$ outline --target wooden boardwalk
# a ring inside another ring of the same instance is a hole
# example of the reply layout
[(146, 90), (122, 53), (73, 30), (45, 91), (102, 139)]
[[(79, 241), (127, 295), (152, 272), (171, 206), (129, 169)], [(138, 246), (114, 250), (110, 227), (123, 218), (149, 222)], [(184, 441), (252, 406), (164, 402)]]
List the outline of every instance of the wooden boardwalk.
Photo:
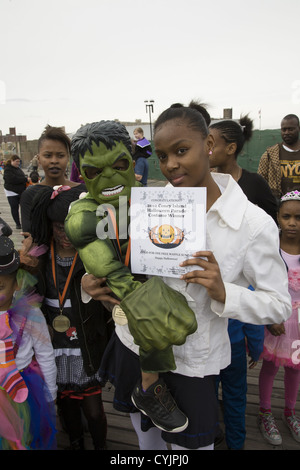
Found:
[[(267, 443), (263, 438), (257, 426), (257, 419), (259, 399), (258, 398), (258, 377), (261, 364), (260, 362), (255, 369), (248, 371), (248, 393), (247, 398), (246, 421), (247, 434), (245, 445), (245, 450), (300, 450), (300, 444), (293, 439), (282, 420), (281, 416), (284, 405), (284, 399), (283, 368), (280, 369), (274, 383), (272, 405), (273, 411), (277, 424), (282, 435), (283, 442), (281, 446), (273, 446)], [(139, 450), (136, 435), (131, 424), (130, 417), (113, 409), (112, 403), (113, 397), (113, 387), (107, 386), (103, 391), (104, 408), (106, 413), (108, 425), (107, 445), (108, 451), (135, 451)], [(13, 229), (12, 239), (18, 249), (21, 245), (22, 237), (19, 230), (14, 229), (15, 225), (12, 219), (9, 206), (3, 190), (3, 183), (2, 176), (0, 176), (0, 217), (10, 224)], [(57, 437), (58, 446), (59, 450), (67, 450), (69, 447), (68, 439), (58, 420), (57, 426), (58, 430)], [(87, 431), (85, 437), (86, 450), (93, 450), (92, 441)], [(226, 450), (225, 441), (215, 450)], [(300, 406), (298, 401), (296, 410), (300, 417)], [(221, 427), (223, 427), (221, 409), (220, 416)]]
[[(280, 368), (274, 383), (272, 402), (273, 413), (282, 436), (282, 445), (278, 446), (273, 446), (267, 443), (263, 438), (257, 426), (257, 417), (259, 404), (258, 391), (258, 379), (261, 363), (260, 361), (255, 369), (248, 371), (248, 387), (246, 417), (246, 439), (244, 449), (248, 451), (255, 450), (300, 450), (300, 444), (294, 440), (286, 426), (282, 420), (282, 413), (284, 405), (284, 398), (283, 369)], [(108, 424), (107, 447), (109, 451), (136, 451), (139, 449), (136, 435), (133, 429), (129, 415), (114, 410), (112, 403), (114, 391), (112, 386), (108, 385), (103, 391), (103, 400)], [(58, 432), (57, 436), (58, 446), (60, 450), (66, 450), (70, 446), (66, 435), (58, 422)], [(92, 441), (87, 431), (85, 437), (85, 443), (87, 450), (93, 450)], [(224, 440), (215, 450), (226, 450), (226, 445)], [(224, 430), (221, 407), (220, 410), (220, 418), (221, 428)], [(298, 401), (296, 409), (298, 416), (300, 416), (300, 405)]]

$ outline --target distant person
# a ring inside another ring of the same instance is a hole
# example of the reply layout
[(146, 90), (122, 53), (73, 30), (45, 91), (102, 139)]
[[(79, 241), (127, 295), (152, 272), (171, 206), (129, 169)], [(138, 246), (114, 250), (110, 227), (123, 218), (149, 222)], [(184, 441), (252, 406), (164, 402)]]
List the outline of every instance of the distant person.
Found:
[(70, 180), (74, 182), (80, 183), (84, 183), (83, 179), (74, 161), (72, 163), (71, 169)]
[(20, 157), (17, 155), (13, 155), (6, 163), (4, 169), (4, 188), (6, 196), (10, 206), (11, 212), (12, 217), (16, 225), (16, 229), (22, 229), (21, 225), (19, 212), (20, 200), (22, 194), (26, 188), (27, 178), (23, 171), (19, 168), (20, 164)]
[(38, 156), (36, 154), (31, 161), (32, 170), (34, 171), (38, 171), (38, 164), (39, 164), (38, 160)]
[(258, 173), (263, 176), (268, 183), (275, 197), (278, 199), (287, 192), (300, 189), (300, 177), (299, 173), (300, 165), (300, 142), (299, 135), (300, 131), (299, 122), (299, 118), (293, 114), (289, 114), (282, 119), (281, 126), (281, 134), (283, 142), (267, 148), (260, 160), (258, 168)]
[(29, 178), (28, 186), (30, 185), (34, 185), (39, 183), (40, 181), (40, 176), (38, 172), (34, 170), (30, 173)]
[(135, 144), (134, 148), (133, 159), (135, 162), (135, 168), (134, 168), (136, 180), (142, 183), (143, 186), (147, 186), (148, 174), (149, 169), (148, 158), (152, 155), (152, 150), (150, 142), (144, 137), (143, 128), (139, 127), (134, 130)]

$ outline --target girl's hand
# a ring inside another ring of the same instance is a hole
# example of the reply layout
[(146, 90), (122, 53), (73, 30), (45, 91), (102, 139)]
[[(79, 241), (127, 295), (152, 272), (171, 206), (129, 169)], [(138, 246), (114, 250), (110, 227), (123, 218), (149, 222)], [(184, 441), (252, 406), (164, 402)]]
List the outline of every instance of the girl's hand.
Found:
[(253, 369), (257, 364), (259, 362), (252, 360), (254, 359), (250, 358), (249, 363), (249, 369)]
[(283, 334), (285, 334), (285, 330), (284, 323), (280, 323), (282, 324), (274, 324), (269, 326), (268, 328), (270, 332), (273, 336), (279, 336)]
[(93, 299), (103, 302), (109, 302), (110, 304), (117, 305), (121, 302), (111, 296), (112, 292), (110, 288), (105, 285), (106, 278), (97, 278), (91, 274), (87, 274), (82, 277), (81, 282), (83, 288), (85, 292), (89, 294)]
[(198, 266), (202, 268), (201, 270), (193, 270), (181, 276), (181, 279), (185, 280), (188, 283), (197, 283), (205, 287), (209, 296), (214, 300), (225, 303), (226, 293), (218, 264), (212, 252), (210, 251), (199, 251), (194, 254), (192, 259), (188, 259), (179, 265), (183, 267), (188, 266)]
[(31, 249), (34, 246), (32, 237), (30, 233), (28, 232), (21, 232), (21, 236), (22, 234), (24, 237), (24, 239), (22, 241), (22, 250), (24, 255), (27, 255), (28, 253)]

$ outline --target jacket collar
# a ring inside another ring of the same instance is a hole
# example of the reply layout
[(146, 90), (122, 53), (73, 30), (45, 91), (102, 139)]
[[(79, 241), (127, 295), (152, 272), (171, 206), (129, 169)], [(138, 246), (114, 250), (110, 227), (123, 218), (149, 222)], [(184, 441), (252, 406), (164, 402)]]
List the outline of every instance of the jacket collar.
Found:
[(208, 212), (217, 212), (219, 216), (226, 225), (237, 231), (240, 228), (248, 202), (248, 200), (244, 193), (236, 181), (230, 175), (212, 172), (211, 175), (222, 191), (222, 195), (218, 198)]

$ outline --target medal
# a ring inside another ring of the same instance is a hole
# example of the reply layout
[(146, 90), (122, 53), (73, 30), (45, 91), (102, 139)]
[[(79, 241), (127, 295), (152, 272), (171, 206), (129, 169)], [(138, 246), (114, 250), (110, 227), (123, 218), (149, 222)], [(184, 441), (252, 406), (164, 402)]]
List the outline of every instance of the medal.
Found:
[(53, 241), (52, 239), (51, 245), (51, 249), (52, 271), (54, 284), (57, 289), (60, 307), (60, 314), (54, 318), (53, 323), (52, 321), (52, 326), (55, 331), (65, 333), (70, 327), (70, 321), (68, 317), (62, 313), (63, 311), (63, 307), (66, 295), (71, 278), (75, 265), (78, 253), (75, 254), (62, 294), (58, 290), (58, 286), (56, 282), (55, 258)]
[(115, 323), (122, 326), (128, 323), (128, 321), (126, 315), (122, 309), (119, 305), (115, 305), (112, 311), (112, 317)]
[(54, 318), (54, 319), (52, 323), (52, 326), (55, 331), (60, 332), (65, 332), (69, 329), (70, 325), (70, 321), (68, 317), (62, 314), (61, 314)]
[[(122, 326), (126, 325), (128, 322), (127, 318), (125, 313), (120, 306), (121, 305), (115, 305), (113, 308), (112, 313), (112, 317), (115, 323), (116, 324)], [(119, 239), (118, 230), (115, 218), (114, 212), (109, 208), (108, 207), (108, 212), (110, 216), (115, 233), (115, 237), (117, 241), (117, 247), (114, 245), (120, 260), (122, 259), (122, 252), (120, 243)], [(125, 266), (129, 265), (131, 247), (131, 243), (129, 239), (124, 262)]]

